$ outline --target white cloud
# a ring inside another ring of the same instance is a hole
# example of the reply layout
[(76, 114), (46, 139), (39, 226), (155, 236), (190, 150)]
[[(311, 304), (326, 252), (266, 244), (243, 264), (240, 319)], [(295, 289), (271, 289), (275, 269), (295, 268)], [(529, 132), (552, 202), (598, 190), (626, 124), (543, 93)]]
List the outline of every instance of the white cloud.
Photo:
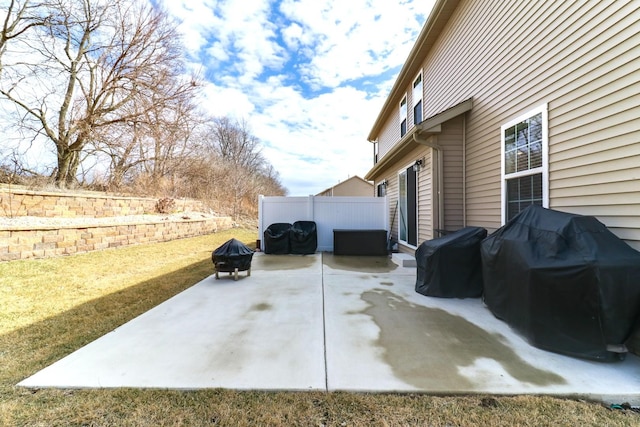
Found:
[(264, 144), (263, 154), (274, 166), (292, 195), (315, 194), (353, 175), (363, 176), (372, 167), (372, 148), (366, 137), (395, 79), (389, 72), (402, 66), (435, 0), (352, 0), (339, 2), (332, 0), (164, 0), (164, 7), (182, 23), (180, 27), (194, 68), (201, 64), (206, 80), (203, 104), (211, 113), (247, 119), (254, 133)]
[(197, 57), (200, 50), (206, 47), (208, 39), (213, 32), (212, 29), (222, 24), (221, 20), (215, 16), (215, 1), (207, 0), (198, 1), (178, 0), (162, 1), (162, 7), (172, 16), (180, 22), (178, 29), (182, 35), (184, 43), (188, 53), (193, 57)]
[(225, 48), (224, 44), (218, 41), (214, 41), (206, 50), (206, 55), (209, 59), (206, 64), (215, 68), (216, 68), (216, 63), (220, 62), (224, 62), (230, 59), (229, 54)]
[(240, 73), (239, 80), (246, 84), (261, 74), (265, 67), (280, 67), (286, 58), (286, 51), (275, 40), (277, 27), (269, 21), (270, 5), (268, 0), (219, 1), (205, 0), (198, 1), (186, 0), (165, 0), (162, 5), (167, 11), (181, 22), (179, 29), (183, 35), (187, 50), (192, 58), (201, 58), (203, 52), (215, 57), (203, 59), (211, 66), (215, 67), (216, 62), (225, 61), (235, 52), (234, 71)]
[[(370, 119), (377, 114), (378, 100), (369, 98), (367, 93), (351, 87), (343, 87), (311, 99), (306, 99), (286, 88), (273, 92), (273, 99), (279, 99), (264, 109), (263, 113), (251, 119), (251, 124), (255, 134), (268, 144), (265, 154), (280, 173), (285, 183), (292, 183), (291, 193), (297, 195), (315, 194), (336, 183), (356, 174), (362, 177), (372, 165), (372, 146), (364, 140), (371, 124)], [(361, 116), (354, 116), (353, 111), (359, 111)], [(280, 120), (271, 120), (276, 116)]]
[(283, 14), (303, 27), (306, 34), (307, 46), (315, 44), (310, 64), (303, 68), (310, 82), (319, 85), (338, 86), (344, 81), (378, 73), (400, 65), (406, 58), (424, 20), (425, 8), (431, 9), (432, 0), (428, 5), (421, 4), (423, 11), (418, 11), (418, 6), (408, 2), (402, 3), (385, 0), (352, 0), (343, 2), (308, 0), (284, 0), (279, 7)]
[(307, 45), (311, 43), (311, 37), (307, 34), (305, 34), (302, 27), (296, 23), (293, 23), (288, 26), (283, 28), (281, 31), (283, 39), (287, 46), (291, 49), (295, 51), (299, 49), (301, 45)]
[(255, 107), (249, 95), (245, 93), (241, 90), (236, 88), (219, 86), (213, 83), (209, 82), (204, 84), (203, 91), (203, 98), (201, 101), (201, 107), (210, 113), (214, 116), (249, 117), (255, 109)]

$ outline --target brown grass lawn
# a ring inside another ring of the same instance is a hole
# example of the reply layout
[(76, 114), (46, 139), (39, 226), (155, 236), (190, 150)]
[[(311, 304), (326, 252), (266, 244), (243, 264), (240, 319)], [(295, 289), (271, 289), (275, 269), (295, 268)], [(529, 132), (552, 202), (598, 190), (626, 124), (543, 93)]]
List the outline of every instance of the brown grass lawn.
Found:
[(130, 389), (82, 390), (25, 389), (14, 386), (20, 381), (201, 280), (212, 273), (211, 250), (233, 236), (249, 244), (256, 241), (255, 231), (235, 229), (211, 235), (156, 244), (130, 247), (54, 259), (18, 261), (0, 264), (0, 426), (217, 426), (290, 425), (313, 426), (372, 426), (420, 425), (439, 426), (513, 425), (614, 426), (640, 425), (640, 416), (632, 411), (611, 410), (600, 404), (535, 396), (435, 396), (421, 395), (305, 392), (244, 392), (221, 389), (190, 391)]

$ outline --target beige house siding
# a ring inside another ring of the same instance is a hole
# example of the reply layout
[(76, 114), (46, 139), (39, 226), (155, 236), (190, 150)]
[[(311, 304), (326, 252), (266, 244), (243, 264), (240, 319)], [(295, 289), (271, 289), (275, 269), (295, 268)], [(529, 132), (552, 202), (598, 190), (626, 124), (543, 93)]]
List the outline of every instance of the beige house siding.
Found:
[[(413, 165), (416, 160), (423, 159), (423, 166), (417, 177), (417, 198), (418, 210), (417, 214), (418, 222), (418, 243), (432, 238), (433, 222), (432, 177), (431, 148), (416, 145), (413, 151), (405, 156), (396, 163), (397, 167), (393, 171), (392, 177), (390, 181), (394, 183), (393, 192), (393, 198), (390, 197), (390, 206), (392, 201), (394, 209), (398, 199), (398, 187), (399, 179), (398, 175), (404, 170)], [(399, 226), (399, 212), (397, 213), (394, 228), (394, 237), (397, 241)], [(413, 254), (415, 247), (400, 245), (399, 247), (400, 251)]]
[(443, 129), (441, 134), (437, 136), (439, 145), (443, 147), (444, 157), (443, 163), (444, 213), (444, 229), (452, 231), (457, 230), (464, 227), (463, 179), (464, 175), (463, 170), (463, 143), (464, 139), (463, 135), (464, 117), (459, 115), (458, 117), (443, 124)]
[(400, 137), (399, 103), (398, 100), (397, 107), (392, 115), (388, 118), (378, 139), (378, 159), (380, 159), (389, 152), (395, 143), (399, 141)]
[[(398, 205), (399, 173), (411, 166), (418, 159), (423, 159), (422, 171), (418, 173), (418, 216), (418, 241), (420, 242), (432, 238), (432, 223), (433, 219), (431, 189), (432, 182), (431, 171), (431, 152), (429, 148), (415, 144), (410, 152), (401, 157), (393, 166), (381, 172), (375, 183), (376, 186), (384, 181), (387, 181), (386, 193), (389, 199), (389, 213), (391, 233), (393, 239), (397, 242), (399, 229), (400, 215)], [(401, 251), (413, 254), (415, 248), (399, 245)]]
[[(501, 174), (500, 127), (509, 121), (543, 104), (548, 104), (549, 130), (549, 207), (559, 210), (596, 216), (635, 248), (640, 249), (640, 14), (640, 2), (631, 0), (561, 2), (555, 1), (537, 2), (527, 1), (470, 0), (460, 2), (422, 62), (424, 118), (428, 118), (469, 98), (473, 97), (473, 110), (466, 114), (466, 154), (454, 160), (466, 163), (464, 187), (466, 224), (482, 226), (492, 231), (501, 225)], [(388, 147), (399, 140), (399, 131), (390, 133), (397, 116), (388, 118), (380, 139)], [(460, 224), (460, 213), (452, 213), (447, 228)], [(410, 87), (416, 73), (411, 69), (407, 75), (409, 84), (406, 90), (410, 106)], [(408, 107), (408, 125), (412, 125), (412, 109)], [(461, 167), (449, 158), (448, 167)], [(453, 188), (451, 197), (460, 197)]]
[[(434, 179), (438, 176), (436, 164), (432, 161), (433, 157), (432, 148), (412, 142), (411, 149), (401, 157), (391, 166), (381, 173), (376, 180), (376, 185), (387, 180), (387, 193), (390, 205), (390, 218), (393, 218), (395, 208), (398, 198), (398, 174), (412, 165), (420, 158), (423, 162), (422, 168), (418, 175), (417, 199), (418, 203), (418, 243), (441, 235), (433, 230), (438, 228), (436, 221), (438, 213), (437, 192), (434, 188)], [(444, 166), (443, 179), (444, 195), (443, 199), (444, 223), (442, 229), (447, 230), (456, 230), (464, 226), (463, 211), (463, 129), (464, 121), (463, 117), (459, 116), (442, 124), (442, 131), (434, 141), (443, 149), (444, 155), (443, 162)], [(397, 241), (399, 222), (397, 212), (392, 229), (392, 236)], [(400, 245), (400, 250), (409, 253), (413, 253), (415, 247)]]
[(431, 149), (427, 147), (420, 147), (414, 155), (409, 157), (414, 161), (418, 158), (423, 159), (422, 169), (418, 174), (417, 196), (418, 208), (418, 244), (425, 240), (433, 238), (434, 218), (433, 181), (432, 183), (433, 173), (433, 166), (431, 153)]
[[(474, 109), (469, 119), (467, 155), (467, 222), (495, 229), (500, 225), (500, 126), (505, 122), (545, 102), (549, 103), (549, 130), (550, 208), (597, 216), (621, 237), (640, 243), (640, 224), (636, 223), (635, 229), (628, 229), (632, 221), (625, 220), (627, 210), (640, 212), (640, 193), (632, 178), (640, 166), (640, 124), (634, 119), (640, 116), (638, 92), (639, 64), (638, 35), (640, 28), (637, 2), (592, 2), (569, 4), (554, 1), (544, 8), (538, 7), (524, 0), (519, 6), (506, 8), (491, 2), (466, 2), (455, 12), (449, 27), (425, 62), (425, 91), (429, 92), (426, 116), (437, 112), (447, 99), (474, 97)], [(444, 63), (457, 55), (455, 48), (465, 45), (469, 54), (460, 56), (461, 63), (449, 64)], [(488, 38), (473, 32), (481, 28), (501, 28)], [(627, 178), (615, 177), (611, 173), (622, 168), (628, 169)], [(531, 31), (524, 33), (522, 22)], [(597, 183), (599, 187), (593, 188), (589, 181)], [(448, 68), (456, 72), (443, 72)]]
[(397, 205), (398, 201), (398, 181), (396, 173), (391, 173), (390, 171), (381, 179), (386, 179), (387, 183), (387, 187), (386, 189), (389, 200), (389, 210), (390, 226), (391, 236), (394, 241), (398, 242), (398, 234), (399, 214)]

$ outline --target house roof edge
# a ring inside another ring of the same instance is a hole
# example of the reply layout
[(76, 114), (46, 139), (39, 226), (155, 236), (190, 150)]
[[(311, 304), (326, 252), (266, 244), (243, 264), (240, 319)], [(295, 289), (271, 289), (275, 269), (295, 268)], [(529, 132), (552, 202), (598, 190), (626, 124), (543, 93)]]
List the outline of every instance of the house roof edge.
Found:
[(460, 0), (436, 0), (432, 10), (402, 68), (398, 75), (394, 84), (368, 135), (367, 140), (373, 143), (377, 138), (379, 133), (390, 110), (396, 107), (397, 102), (395, 102), (404, 88), (408, 86), (410, 80), (421, 66), (421, 62), (417, 59), (425, 56), (427, 52), (431, 49), (443, 28), (449, 20), (454, 11), (460, 2)]
[[(473, 98), (469, 98), (461, 102), (434, 115), (426, 119), (422, 122), (414, 127), (397, 142), (373, 167), (365, 176), (365, 180), (373, 180), (379, 171), (386, 168), (390, 164), (399, 156), (407, 150), (410, 144), (413, 144), (413, 135), (416, 134), (434, 133), (432, 129), (441, 124), (467, 112), (473, 108)], [(438, 129), (435, 133), (440, 132)]]

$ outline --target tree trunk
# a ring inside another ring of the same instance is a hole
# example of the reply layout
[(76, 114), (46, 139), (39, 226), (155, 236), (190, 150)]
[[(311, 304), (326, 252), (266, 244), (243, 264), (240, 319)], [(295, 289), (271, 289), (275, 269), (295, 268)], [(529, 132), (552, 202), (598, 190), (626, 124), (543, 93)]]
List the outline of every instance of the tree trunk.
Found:
[(58, 151), (57, 172), (55, 178), (55, 186), (62, 188), (68, 188), (74, 186), (77, 182), (76, 174), (79, 166), (79, 157), (77, 152), (66, 149)]

